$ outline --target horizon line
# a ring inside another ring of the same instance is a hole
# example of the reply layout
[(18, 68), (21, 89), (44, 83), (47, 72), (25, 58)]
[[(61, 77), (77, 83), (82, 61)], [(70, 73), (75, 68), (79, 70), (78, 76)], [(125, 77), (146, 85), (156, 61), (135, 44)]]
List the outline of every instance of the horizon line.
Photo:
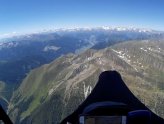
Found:
[(14, 31), (10, 33), (8, 33), (0, 34), (0, 40), (14, 37), (19, 36), (36, 34), (49, 32), (49, 33), (62, 31), (66, 31), (78, 29), (80, 30), (85, 29), (91, 30), (92, 29), (100, 29), (100, 28), (104, 30), (112, 30), (120, 28), (121, 29), (116, 31), (124, 31), (129, 29), (130, 30), (144, 30), (149, 32), (153, 31), (160, 32), (164, 32), (164, 30), (159, 30), (151, 28), (147, 28), (131, 26), (109, 26), (103, 25), (105, 26), (72, 26), (68, 27), (52, 28), (44, 28), (39, 30), (23, 32), (22, 30), (22, 32), (18, 32)]

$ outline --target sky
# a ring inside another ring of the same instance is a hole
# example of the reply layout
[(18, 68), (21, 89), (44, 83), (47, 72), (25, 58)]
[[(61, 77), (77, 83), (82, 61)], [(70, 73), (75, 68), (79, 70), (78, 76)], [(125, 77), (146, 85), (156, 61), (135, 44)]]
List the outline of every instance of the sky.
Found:
[(164, 31), (164, 0), (0, 0), (0, 37), (10, 35), (8, 34), (24, 33), (28, 33), (38, 31), (45, 29), (71, 28), (74, 27), (98, 27), (102, 26), (125, 27), (148, 28), (152, 29)]

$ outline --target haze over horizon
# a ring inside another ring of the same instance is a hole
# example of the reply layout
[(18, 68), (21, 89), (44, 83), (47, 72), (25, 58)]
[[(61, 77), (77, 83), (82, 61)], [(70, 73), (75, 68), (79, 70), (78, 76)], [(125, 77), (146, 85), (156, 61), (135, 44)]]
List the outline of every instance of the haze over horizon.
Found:
[(122, 27), (131, 27), (151, 29), (158, 30), (164, 30), (164, 15), (163, 17), (164, 8), (163, 7), (164, 1), (160, 0), (103, 0), (99, 1), (89, 0), (91, 1), (83, 0), (25, 0), (27, 1), (17, 0), (12, 1), (6, 0), (1, 0), (0, 3), (0, 38), (7, 36), (5, 35), (10, 35), (34, 32), (40, 31), (46, 29), (48, 30), (53, 29), (63, 28), (82, 27), (99, 27), (103, 26)]

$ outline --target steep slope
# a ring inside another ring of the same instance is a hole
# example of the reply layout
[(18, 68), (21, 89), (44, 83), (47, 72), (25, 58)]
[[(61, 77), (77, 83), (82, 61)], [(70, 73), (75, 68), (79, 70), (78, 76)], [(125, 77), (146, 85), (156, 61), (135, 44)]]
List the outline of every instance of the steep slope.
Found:
[(0, 81), (0, 102), (2, 107), (6, 109), (4, 110), (7, 110), (8, 102), (9, 101), (5, 98), (7, 97), (4, 91), (4, 90), (6, 86), (4, 82)]
[(77, 55), (70, 54), (66, 56), (63, 56), (49, 64), (47, 64), (31, 71), (29, 75), (25, 78), (23, 82), (19, 88), (14, 94), (9, 106), (9, 112), (11, 117), (15, 123), (38, 123), (42, 124), (49, 123), (57, 123), (66, 116), (75, 110), (78, 106), (87, 96), (92, 90), (97, 82), (98, 76), (102, 71), (109, 70), (116, 70), (120, 72), (128, 86), (135, 95), (147, 106), (153, 111), (159, 115), (164, 118), (164, 108), (163, 104), (164, 100), (164, 57), (164, 41), (157, 41), (145, 40), (143, 41), (137, 41), (120, 43), (110, 47), (98, 51), (96, 50), (89, 50), (81, 54)]
[[(103, 27), (98, 28), (93, 28), (87, 29), (83, 28), (59, 30), (35, 34), (31, 34), (13, 37), (8, 39), (4, 42), (0, 42), (0, 80), (9, 83), (20, 83), (22, 80), (30, 70), (40, 66), (40, 65), (48, 63), (55, 59), (61, 55), (69, 53), (78, 53), (83, 51), (91, 47), (98, 49), (104, 48), (108, 45), (109, 46), (121, 42), (129, 40), (136, 40), (145, 39), (160, 38), (164, 36), (163, 32), (158, 32), (158, 31), (138, 29), (128, 28), (117, 28)], [(13, 68), (14, 72), (10, 69)]]
[[(15, 83), (20, 83), (22, 80), (30, 70), (42, 65), (50, 62), (60, 56), (64, 54), (73, 53), (77, 50), (82, 48), (83, 47), (88, 45), (90, 43), (85, 43), (79, 42), (79, 39), (73, 37), (65, 36), (59, 37), (61, 36), (54, 36), (55, 38), (51, 40), (43, 41), (35, 41), (35, 39), (31, 40), (25, 39), (27, 40), (19, 41), (15, 41), (7, 42), (1, 45), (0, 48), (0, 71), (1, 69), (0, 76), (0, 80), (10, 84)], [(74, 46), (70, 45), (74, 43)], [(40, 35), (40, 40), (42, 40), (41, 37)], [(12, 70), (10, 69), (13, 68)]]
[[(13, 89), (18, 87), (22, 81), (32, 69), (36, 68), (44, 64), (49, 63), (55, 59), (63, 55), (70, 53), (80, 53), (87, 49), (92, 47), (96, 49), (100, 49), (117, 43), (129, 40), (149, 39), (156, 38), (160, 38), (164, 36), (163, 32), (156, 31), (152, 30), (139, 29), (131, 28), (118, 28), (102, 27), (97, 28), (83, 28), (67, 29), (63, 29), (46, 31), (30, 34), (18, 35), (4, 39), (0, 39), (0, 81), (5, 82), (6, 86)], [(8, 96), (12, 95), (13, 90), (9, 90), (12, 92), (8, 92)], [(9, 96), (7, 99), (10, 100)]]

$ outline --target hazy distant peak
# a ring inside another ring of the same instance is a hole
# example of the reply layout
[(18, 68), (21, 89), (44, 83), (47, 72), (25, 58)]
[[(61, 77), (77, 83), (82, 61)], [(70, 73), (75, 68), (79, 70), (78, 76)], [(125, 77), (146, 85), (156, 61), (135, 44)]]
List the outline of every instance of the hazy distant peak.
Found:
[(143, 28), (127, 27), (112, 27), (106, 26), (102, 26), (102, 29), (106, 30), (110, 30), (123, 31), (130, 31), (143, 32), (151, 32), (155, 30)]

